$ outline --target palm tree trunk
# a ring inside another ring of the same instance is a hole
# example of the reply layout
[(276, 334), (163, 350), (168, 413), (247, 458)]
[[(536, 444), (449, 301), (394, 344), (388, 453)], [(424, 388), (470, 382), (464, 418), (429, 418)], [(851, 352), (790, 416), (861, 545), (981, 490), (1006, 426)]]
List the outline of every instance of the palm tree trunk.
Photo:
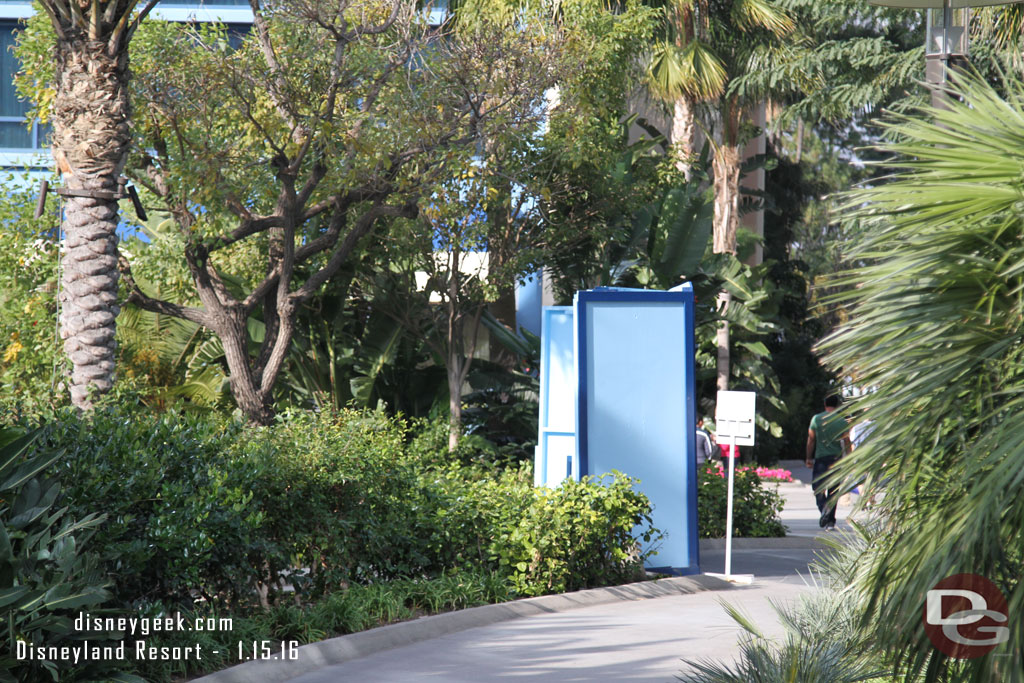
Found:
[(112, 388), (115, 369), (115, 320), (119, 310), (117, 301), (119, 276), (117, 267), (118, 183), (130, 143), (127, 54), (109, 57), (106, 43), (76, 38), (57, 40), (57, 84), (53, 110), (54, 135), (51, 149), (68, 195), (63, 226), (66, 242), (62, 277), (61, 330), (65, 351), (72, 363), (70, 390), (73, 405), (82, 409), (90, 408), (89, 388), (102, 393)]
[[(740, 158), (741, 152), (738, 140), (738, 109), (733, 105), (723, 113), (723, 128), (721, 144), (716, 148), (713, 160), (714, 190), (713, 252), (718, 253), (737, 253), (737, 230), (739, 223), (739, 198)], [(717, 388), (721, 391), (728, 390), (731, 368), (729, 323), (723, 320), (719, 325), (716, 334), (717, 348)], [(726, 311), (731, 298), (728, 292), (722, 291), (718, 297), (718, 309), (721, 315)]]
[(714, 224), (713, 249), (715, 253), (736, 253), (737, 230), (739, 223), (739, 207), (740, 149), (737, 144), (724, 141), (715, 152), (713, 162), (714, 184)]
[(672, 153), (675, 161), (676, 168), (683, 173), (687, 181), (692, 177), (692, 162), (696, 154), (697, 127), (696, 122), (696, 107), (689, 97), (681, 96), (676, 98), (673, 107), (673, 114), (671, 132)]

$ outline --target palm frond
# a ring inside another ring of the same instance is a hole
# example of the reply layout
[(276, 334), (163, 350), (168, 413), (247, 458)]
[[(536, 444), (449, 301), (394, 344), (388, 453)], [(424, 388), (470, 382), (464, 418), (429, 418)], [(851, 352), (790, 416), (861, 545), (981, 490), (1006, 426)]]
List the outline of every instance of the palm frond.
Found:
[(699, 40), (693, 40), (681, 48), (666, 41), (657, 45), (653, 53), (649, 72), (653, 88), (659, 96), (669, 100), (685, 95), (701, 99), (710, 99), (722, 93), (728, 81), (728, 74), (721, 60), (710, 46)]
[(735, 663), (725, 664), (709, 660), (685, 660), (688, 669), (676, 677), (687, 683), (728, 683), (813, 681), (817, 683), (854, 683), (887, 675), (889, 671), (881, 661), (882, 654), (873, 652), (871, 642), (859, 624), (859, 609), (856, 596), (848, 593), (822, 589), (803, 596), (791, 604), (772, 602), (772, 608), (784, 630), (782, 638), (772, 639), (764, 636), (759, 628), (734, 607), (727, 606), (727, 612), (746, 632), (740, 638), (740, 653)]
[(736, 25), (743, 29), (758, 27), (765, 29), (777, 36), (782, 36), (791, 32), (794, 26), (790, 17), (777, 5), (765, 0), (734, 0), (731, 7), (731, 15)]
[[(945, 107), (893, 118), (887, 126), (894, 141), (882, 150), (896, 156), (886, 164), (893, 174), (886, 182), (848, 194), (846, 210), (871, 225), (849, 256), (861, 267), (834, 280), (854, 286), (834, 298), (852, 306), (851, 319), (823, 343), (829, 365), (876, 391), (848, 408), (854, 419), (873, 419), (876, 435), (837, 468), (836, 476), (858, 482), (868, 475), (887, 481), (883, 502), (885, 533), (865, 554), (865, 565), (853, 579), (865, 594), (882, 645), (899, 653), (905, 674), (938, 681), (949, 674), (952, 662), (937, 657), (921, 626), (922, 596), (941, 578), (969, 571), (996, 581), (1007, 596), (1011, 616), (1024, 610), (1019, 531), (1024, 524), (1024, 398), (1024, 200), (1024, 84), (1012, 76), (998, 90), (979, 76), (963, 75), (953, 84), (958, 97)], [(1010, 642), (996, 651), (1006, 674), (1024, 671), (1024, 631), (1015, 630)], [(962, 664), (967, 680), (993, 668), (991, 656)]]

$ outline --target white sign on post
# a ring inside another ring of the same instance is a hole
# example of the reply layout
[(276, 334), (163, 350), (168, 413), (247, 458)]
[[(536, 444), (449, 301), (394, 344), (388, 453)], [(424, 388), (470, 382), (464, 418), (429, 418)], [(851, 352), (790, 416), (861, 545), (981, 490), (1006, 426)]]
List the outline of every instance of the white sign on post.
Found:
[(752, 583), (753, 575), (733, 575), (731, 571), (731, 561), (734, 497), (735, 462), (738, 456), (737, 445), (754, 446), (754, 429), (756, 410), (756, 392), (719, 391), (717, 395), (715, 425), (718, 439), (727, 438), (731, 444), (728, 477), (725, 572), (722, 578), (737, 583)]
[(717, 397), (715, 422), (717, 435), (719, 439), (723, 437), (735, 437), (735, 445), (744, 446), (754, 446), (754, 427), (756, 404), (756, 392), (719, 391)]

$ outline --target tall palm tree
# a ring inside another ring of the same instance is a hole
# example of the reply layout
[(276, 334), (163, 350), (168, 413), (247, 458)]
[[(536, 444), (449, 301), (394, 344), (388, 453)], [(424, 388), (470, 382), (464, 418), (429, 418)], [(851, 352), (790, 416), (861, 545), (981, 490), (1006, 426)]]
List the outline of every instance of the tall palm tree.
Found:
[(652, 89), (655, 95), (671, 105), (673, 113), (670, 138), (673, 146), (672, 151), (678, 168), (690, 178), (690, 166), (696, 151), (698, 102), (714, 99), (724, 91), (728, 77), (722, 62), (705, 40), (701, 25), (709, 18), (706, 0), (669, 0), (658, 3), (664, 12), (663, 37), (656, 43), (651, 55), (650, 72)]
[(997, 582), (1007, 599), (1011, 621), (1024, 612), (1021, 530), (1024, 526), (1024, 351), (1024, 191), (1024, 82), (1013, 76), (998, 90), (980, 76), (963, 76), (952, 86), (956, 94), (941, 110), (930, 107), (914, 117), (897, 118), (889, 124), (892, 181), (853, 193), (846, 208), (868, 224), (850, 257), (862, 266), (838, 279), (848, 288), (837, 298), (853, 307), (848, 321), (823, 343), (832, 368), (875, 390), (854, 407), (858, 419), (873, 419), (876, 426), (864, 444), (840, 464), (838, 476), (886, 480), (881, 518), (884, 531), (866, 554), (854, 583), (873, 617), (869, 627), (879, 635), (880, 647), (895, 653), (910, 680), (937, 680), (960, 666), (956, 680), (1024, 681), (1024, 630), (1011, 623), (1010, 641), (983, 658), (959, 663), (937, 656), (922, 627), (923, 595), (943, 578), (967, 571)]
[(115, 367), (115, 319), (118, 312), (117, 297), (118, 278), (117, 251), (118, 198), (122, 191), (118, 183), (130, 144), (127, 46), (136, 29), (158, 0), (150, 0), (136, 13), (137, 0), (40, 0), (55, 30), (56, 91), (52, 105), (53, 138), (52, 153), (64, 183), (65, 216), (62, 228), (66, 239), (62, 285), (61, 337), (73, 366), (70, 385), (72, 403), (81, 409), (90, 407), (89, 388), (102, 392), (111, 389)]
[[(742, 160), (743, 125), (751, 106), (761, 103), (768, 93), (755, 89), (736, 88), (736, 81), (793, 29), (792, 21), (774, 0), (668, 0), (664, 3), (665, 19), (665, 37), (654, 49), (650, 70), (654, 92), (673, 104), (672, 138), (678, 166), (685, 172), (693, 156), (698, 106), (704, 104), (711, 114), (713, 158), (714, 208), (713, 250), (717, 253), (736, 253), (739, 221), (740, 173)], [(727, 390), (730, 370), (728, 322), (722, 321), (718, 333), (718, 389)], [(720, 297), (720, 308), (729, 306), (729, 296), (724, 292)]]

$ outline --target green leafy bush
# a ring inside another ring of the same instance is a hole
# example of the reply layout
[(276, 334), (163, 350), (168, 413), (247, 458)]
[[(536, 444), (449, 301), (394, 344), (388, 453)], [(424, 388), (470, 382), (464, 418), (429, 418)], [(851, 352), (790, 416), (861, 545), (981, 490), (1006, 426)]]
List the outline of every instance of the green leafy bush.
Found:
[[(522, 516), (493, 539), (490, 550), (499, 560), (499, 564), (512, 570), (510, 581), (520, 595), (539, 595), (628, 582), (643, 577), (643, 561), (651, 551), (641, 551), (640, 540), (647, 546), (661, 536), (651, 525), (650, 504), (646, 497), (633, 489), (633, 480), (616, 472), (597, 479), (588, 476), (579, 482), (567, 481), (556, 489), (541, 490)], [(638, 526), (639, 539), (633, 537)], [(612, 480), (605, 485), (606, 477)]]
[(402, 503), (413, 495), (417, 480), (404, 455), (401, 426), (373, 413), (346, 412), (335, 417), (304, 414), (285, 418), (271, 428), (252, 428), (212, 415), (165, 414), (139, 416), (117, 406), (82, 418), (68, 414), (48, 434), (52, 443), (69, 451), (64, 470), (69, 502), (79, 511), (106, 510), (109, 517), (96, 536), (123, 603), (141, 605), (156, 602), (189, 604), (198, 596), (210, 602), (246, 603), (261, 593), (265, 602), (290, 583), (301, 592), (335, 590), (350, 582), (410, 575), (424, 569), (415, 536), (408, 538), (414, 512)]
[[(785, 537), (785, 528), (779, 517), (784, 505), (784, 500), (773, 485), (766, 486), (754, 470), (743, 470), (737, 469), (735, 473), (733, 531), (733, 537)], [(698, 488), (698, 532), (700, 538), (721, 538), (725, 536), (727, 505), (727, 480), (715, 468), (699, 467), (697, 480)]]
[(158, 416), (115, 406), (83, 417), (67, 412), (46, 434), (52, 446), (67, 453), (60, 466), (68, 504), (76, 516), (105, 511), (106, 519), (96, 532), (95, 545), (104, 558), (122, 604), (138, 606), (153, 602), (190, 603), (197, 598), (237, 597), (248, 595), (261, 570), (258, 551), (267, 543), (260, 531), (263, 524), (261, 510), (254, 508), (251, 486), (237, 475), (226, 455), (228, 448), (242, 438), (242, 426), (212, 417), (171, 412)]
[[(31, 682), (61, 680), (136, 680), (121, 675), (112, 669), (114, 662), (99, 660), (75, 664), (35, 657), (40, 648), (84, 646), (86, 638), (93, 647), (110, 645), (101, 634), (77, 634), (73, 628), (74, 616), (83, 610), (102, 614), (101, 605), (110, 599), (109, 582), (100, 570), (97, 558), (83, 550), (102, 518), (93, 513), (77, 519), (64, 508), (55, 508), (61, 486), (56, 481), (41, 474), (52, 466), (63, 453), (37, 448), (38, 431), (21, 437), (8, 429), (0, 434), (0, 601), (4, 627), (0, 639), (0, 681)], [(19, 642), (25, 650), (19, 654)]]
[(500, 574), (518, 594), (535, 595), (634, 579), (642, 557), (634, 539), (635, 527), (646, 542), (652, 539), (648, 501), (618, 474), (606, 486), (596, 481), (569, 483), (552, 492), (534, 488), (529, 467), (502, 468), (465, 457), (451, 463), (443, 444), (433, 453), (430, 425), (422, 438), (411, 435), (407, 424), (375, 411), (285, 414), (270, 427), (253, 428), (212, 415), (138, 414), (113, 406), (83, 417), (68, 413), (46, 433), (51, 445), (69, 453), (61, 468), (74, 515), (104, 510), (108, 519), (97, 529), (95, 543), (104, 558), (122, 604), (143, 610), (192, 605), (198, 598), (214, 606), (272, 605), (297, 596), (302, 603), (355, 585), (439, 575), (455, 569)]
[[(53, 213), (49, 212), (41, 219), (34, 219), (34, 192), (11, 189), (0, 200), (0, 409), (0, 415), (46, 414), (56, 406), (67, 402), (66, 392), (54, 391), (64, 368), (56, 326), (57, 267), (59, 248)], [(27, 179), (5, 174), (3, 180), (6, 188), (35, 186), (38, 181), (27, 183)], [(49, 209), (55, 208), (51, 200)]]
[(362, 583), (412, 576), (441, 568), (426, 555), (421, 533), (424, 511), (415, 504), (419, 484), (416, 462), (406, 454), (404, 425), (380, 413), (345, 410), (334, 414), (298, 413), (284, 416), (272, 428), (247, 430), (246, 438), (230, 448), (227, 456), (237, 481), (244, 482), (263, 518), (262, 532), (268, 541), (263, 559), (270, 571), (269, 581), (298, 567), (308, 569), (308, 574), (289, 577), (297, 588), (318, 594), (338, 590), (351, 582)]

